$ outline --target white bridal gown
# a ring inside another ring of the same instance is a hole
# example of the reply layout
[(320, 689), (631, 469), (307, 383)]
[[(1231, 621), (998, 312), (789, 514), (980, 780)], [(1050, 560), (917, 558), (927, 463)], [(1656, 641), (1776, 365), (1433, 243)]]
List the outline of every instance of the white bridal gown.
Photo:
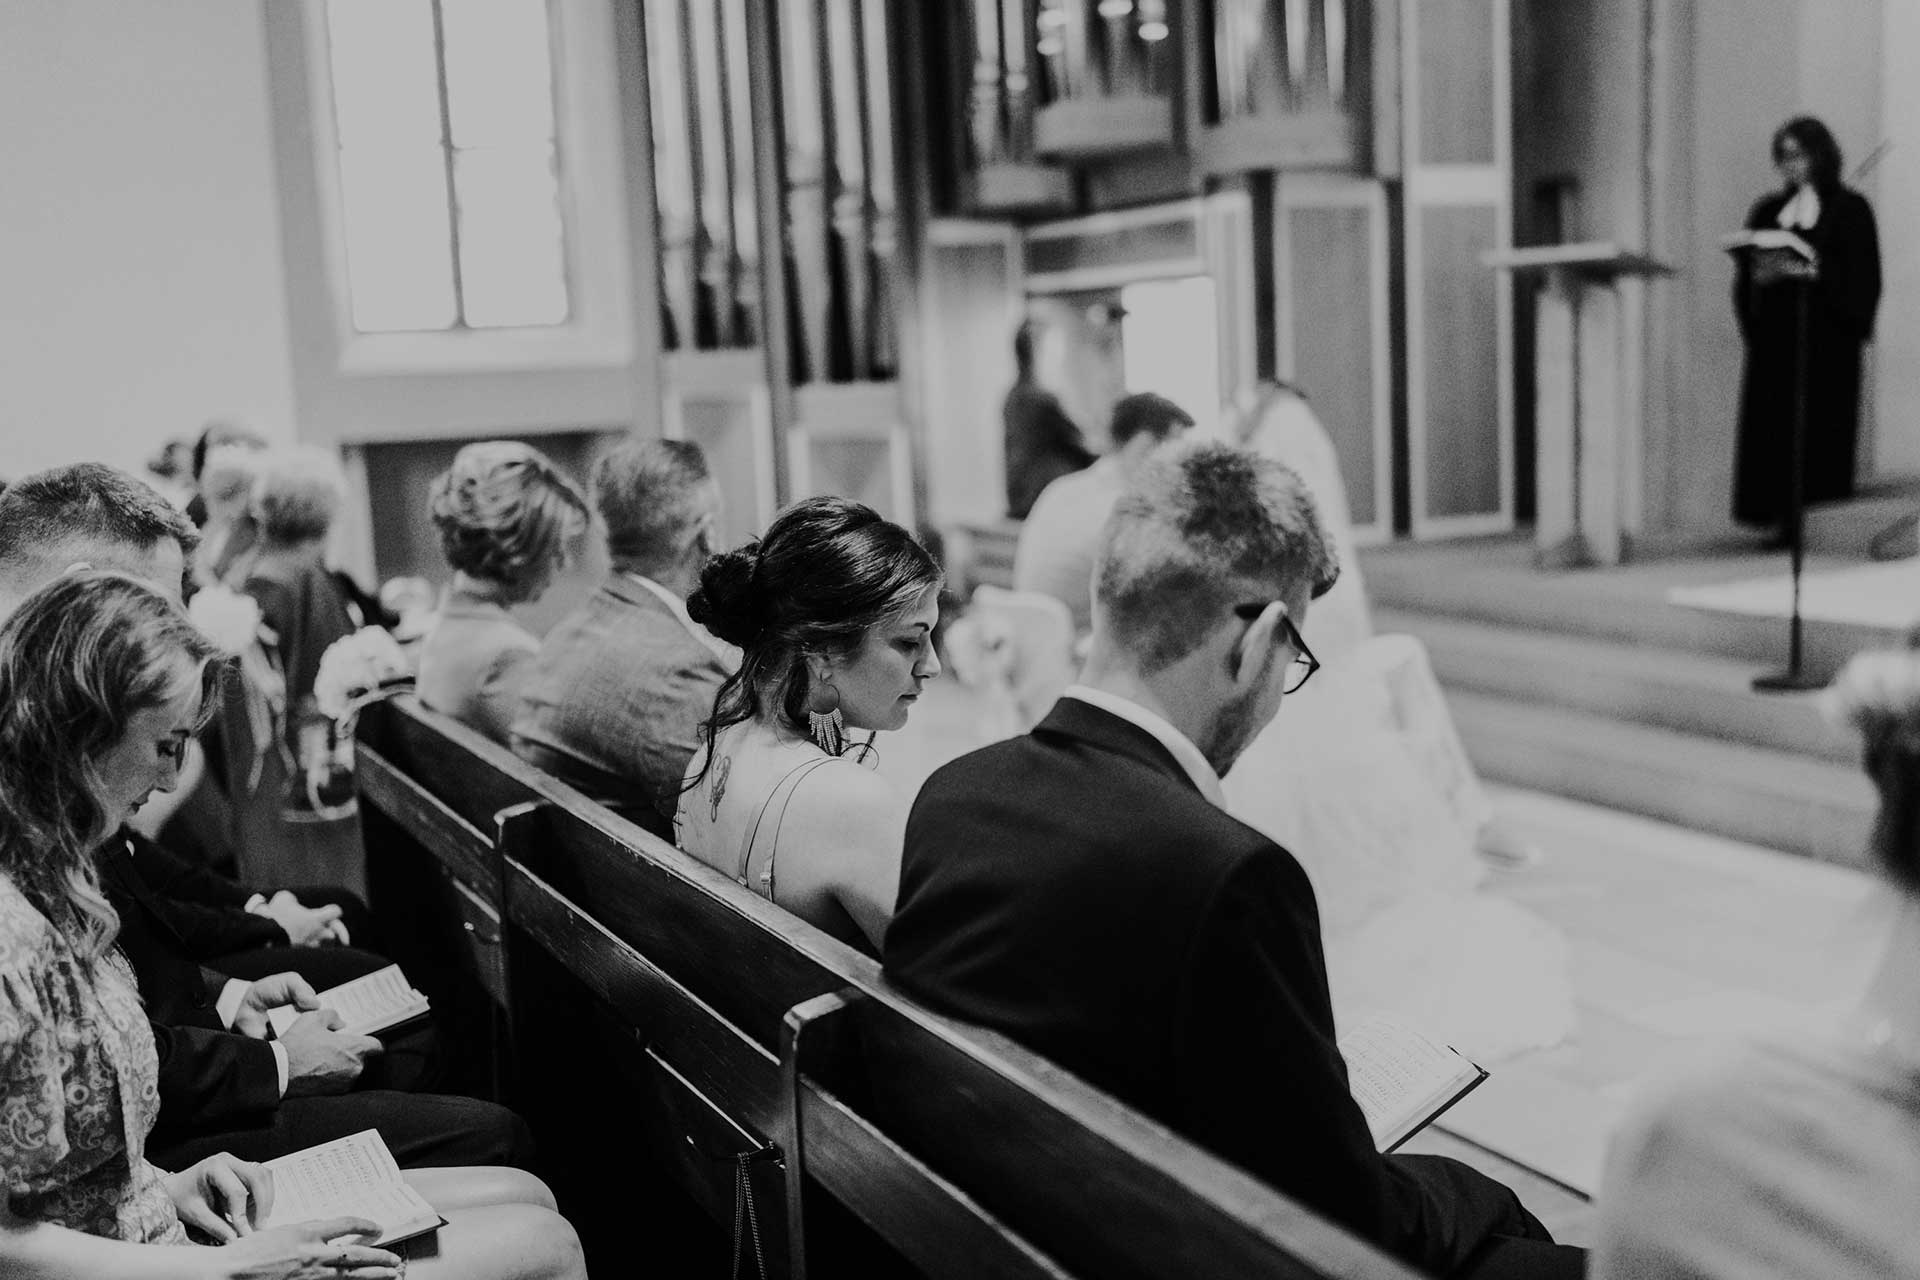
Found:
[(1489, 870), (1476, 853), (1476, 839), (1493, 812), (1455, 732), (1423, 647), (1410, 636), (1373, 636), (1337, 460), (1327, 435), (1303, 399), (1273, 387), (1250, 416), (1242, 443), (1286, 463), (1302, 475), (1336, 544), (1342, 571), (1336, 587), (1308, 608), (1303, 636), (1323, 665), (1307, 685), (1286, 698), (1275, 721), (1259, 734), (1224, 782), (1230, 810), (1286, 847), (1309, 873), (1318, 899), (1336, 1018), (1343, 1026), (1367, 1013), (1384, 1012), (1423, 1028), (1483, 1063), (1561, 1042), (1574, 1028), (1574, 1010), (1565, 941), (1553, 926), (1522, 908), (1480, 890)]

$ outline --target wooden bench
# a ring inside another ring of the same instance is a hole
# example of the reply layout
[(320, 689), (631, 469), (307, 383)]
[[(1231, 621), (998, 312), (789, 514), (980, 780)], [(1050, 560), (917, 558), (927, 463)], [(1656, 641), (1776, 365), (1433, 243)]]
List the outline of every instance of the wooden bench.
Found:
[[(760, 1249), (768, 1275), (869, 1275), (888, 1268), (941, 1277), (1169, 1276), (1412, 1277), (1394, 1261), (1006, 1039), (935, 1016), (889, 988), (875, 963), (536, 770), (464, 727), (403, 701), (368, 715), (361, 734), (362, 803), (375, 867), (429, 866), (429, 873), (391, 881), (430, 895), (437, 877), (456, 888), (430, 911), (478, 914), (422, 933), (453, 940), (471, 989), (484, 992), (507, 1099), (529, 1116), (544, 1146), (608, 1157), (602, 1133), (556, 1132), (542, 1118), (572, 1115), (570, 1126), (638, 1122), (647, 1160), (733, 1234), (734, 1250)], [(653, 1256), (645, 1216), (628, 1201), (625, 1218), (597, 1256), (611, 1266)], [(596, 1232), (582, 1223), (593, 1259)]]

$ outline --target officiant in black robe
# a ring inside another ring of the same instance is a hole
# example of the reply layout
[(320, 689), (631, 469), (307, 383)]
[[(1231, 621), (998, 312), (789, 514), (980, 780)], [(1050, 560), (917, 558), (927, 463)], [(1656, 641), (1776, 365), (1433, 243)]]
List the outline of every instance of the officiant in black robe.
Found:
[[(1795, 117), (1773, 135), (1773, 158), (1784, 180), (1782, 188), (1756, 201), (1744, 225), (1750, 230), (1785, 229), (1803, 238), (1817, 253), (1817, 277), (1810, 283), (1803, 500), (1814, 503), (1845, 498), (1852, 494), (1857, 447), (1862, 346), (1869, 340), (1882, 285), (1876, 223), (1867, 199), (1841, 183), (1841, 151), (1825, 125), (1810, 117)], [(1746, 347), (1735, 474), (1734, 518), (1743, 524), (1781, 528), (1789, 518), (1798, 350), (1798, 281), (1774, 269), (1783, 250), (1739, 254), (1734, 285), (1734, 308)]]

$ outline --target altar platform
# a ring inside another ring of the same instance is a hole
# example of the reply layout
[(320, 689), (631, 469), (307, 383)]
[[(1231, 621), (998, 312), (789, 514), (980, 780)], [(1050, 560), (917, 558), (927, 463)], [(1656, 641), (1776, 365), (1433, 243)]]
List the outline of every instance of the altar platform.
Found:
[[(1872, 791), (1857, 767), (1853, 741), (1825, 721), (1815, 695), (1755, 694), (1752, 677), (1784, 666), (1788, 650), (1786, 556), (1739, 545), (1705, 546), (1610, 568), (1540, 570), (1526, 535), (1435, 544), (1394, 544), (1361, 553), (1378, 631), (1411, 633), (1426, 642), (1470, 754), (1487, 778), (1584, 800), (1741, 841), (1846, 864), (1856, 862), (1872, 815)], [(1851, 556), (1809, 555), (1804, 607), (1807, 664), (1829, 674), (1862, 648), (1902, 645), (1920, 620), (1920, 560), (1875, 564)]]

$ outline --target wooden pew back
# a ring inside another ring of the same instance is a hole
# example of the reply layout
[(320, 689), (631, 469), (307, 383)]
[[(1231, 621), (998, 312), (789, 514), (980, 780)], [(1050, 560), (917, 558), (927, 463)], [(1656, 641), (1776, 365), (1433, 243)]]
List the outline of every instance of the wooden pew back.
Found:
[[(733, 1155), (751, 1159), (770, 1274), (868, 1274), (875, 1235), (925, 1275), (953, 1277), (1240, 1275), (1288, 1278), (1413, 1276), (1387, 1257), (1006, 1039), (934, 1016), (887, 986), (875, 963), (455, 723), (403, 701), (363, 732), (363, 804), (481, 894), (491, 890), (515, 974), (528, 950), (573, 977), (630, 1037), (625, 1077), (639, 1086), (622, 1104), (653, 1111), (674, 1176), (721, 1221), (735, 1212)], [(579, 1053), (579, 1045), (517, 1042), (521, 1077), (541, 1053)], [(513, 982), (514, 1020), (522, 1024), (544, 995)]]

